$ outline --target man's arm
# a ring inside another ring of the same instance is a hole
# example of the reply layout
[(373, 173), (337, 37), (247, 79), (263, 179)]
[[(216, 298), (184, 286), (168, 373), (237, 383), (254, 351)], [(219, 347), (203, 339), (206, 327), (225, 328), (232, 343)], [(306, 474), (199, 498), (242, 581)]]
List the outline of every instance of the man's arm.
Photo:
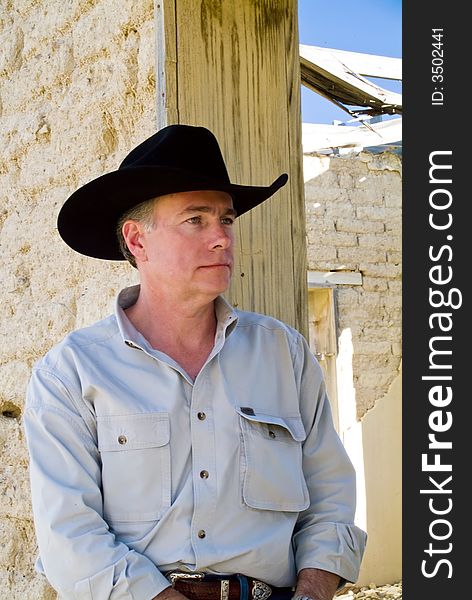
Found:
[(176, 590), (172, 587), (168, 587), (157, 595), (151, 600), (187, 600), (187, 597), (182, 594)]
[(101, 463), (96, 441), (90, 427), (85, 424), (86, 415), (82, 416), (78, 408), (80, 393), (73, 383), (59, 378), (56, 372), (46, 369), (35, 369), (29, 384), (24, 423), (30, 458), (30, 474), (34, 520), (41, 562), (46, 576), (53, 587), (65, 598), (81, 600), (151, 598), (169, 586), (169, 582), (148, 558), (116, 540), (103, 516), (101, 485)]
[[(301, 335), (294, 365), (298, 385), (301, 414), (307, 436), (303, 446), (303, 470), (310, 497), (310, 506), (300, 514), (295, 529), (293, 539), (298, 574), (307, 570), (309, 574), (301, 575), (300, 585), (314, 590), (304, 577), (335, 581), (330, 575), (340, 577), (334, 588), (346, 581), (354, 582), (357, 578), (365, 545), (366, 534), (354, 524), (356, 498), (355, 471), (343, 445), (333, 425), (330, 406), (321, 368)], [(325, 584), (327, 594), (331, 593), (332, 585)]]
[(306, 568), (308, 569), (303, 569), (299, 572), (297, 584), (294, 596), (306, 596), (315, 600), (332, 600), (340, 582), (340, 577), (336, 574), (319, 569)]

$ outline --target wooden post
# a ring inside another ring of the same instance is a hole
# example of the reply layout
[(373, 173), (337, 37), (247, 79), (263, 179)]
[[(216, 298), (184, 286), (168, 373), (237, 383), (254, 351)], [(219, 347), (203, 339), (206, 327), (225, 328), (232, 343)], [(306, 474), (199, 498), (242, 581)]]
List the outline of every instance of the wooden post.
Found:
[(289, 183), (270, 199), (238, 220), (238, 245), (233, 282), (227, 298), (241, 309), (258, 311), (277, 317), (308, 336), (304, 194), (302, 163), (300, 100), (300, 75), (296, 0), (156, 0), (158, 119), (158, 128), (173, 123), (204, 125), (215, 133), (226, 161), (231, 181), (242, 184), (268, 185), (282, 172), (289, 173)]

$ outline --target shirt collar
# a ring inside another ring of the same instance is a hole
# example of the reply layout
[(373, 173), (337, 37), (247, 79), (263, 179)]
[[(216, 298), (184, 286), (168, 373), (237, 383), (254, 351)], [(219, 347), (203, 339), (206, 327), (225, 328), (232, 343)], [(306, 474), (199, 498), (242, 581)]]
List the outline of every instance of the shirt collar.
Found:
[[(131, 306), (137, 301), (140, 290), (140, 284), (121, 289), (115, 300), (115, 314), (119, 330), (124, 341), (127, 345), (142, 348), (150, 346), (144, 337), (133, 325), (126, 315), (125, 310)], [(215, 340), (215, 345), (224, 340), (234, 329), (238, 318), (236, 312), (223, 296), (218, 296), (215, 300), (215, 313), (217, 321), (217, 326)]]
[(223, 296), (218, 296), (215, 300), (215, 313), (217, 321), (217, 327), (215, 341), (221, 338), (228, 337), (235, 328), (238, 318), (236, 311), (227, 301)]

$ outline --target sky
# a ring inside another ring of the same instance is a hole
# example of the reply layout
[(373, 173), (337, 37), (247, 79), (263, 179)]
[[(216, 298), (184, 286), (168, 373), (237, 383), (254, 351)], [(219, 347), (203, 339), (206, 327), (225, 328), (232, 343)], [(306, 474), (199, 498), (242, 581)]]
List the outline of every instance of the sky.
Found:
[[(301, 44), (374, 54), (396, 58), (402, 57), (402, 0), (359, 0), (355, 3), (351, 0), (298, 0), (299, 40)], [(352, 118), (349, 114), (315, 92), (302, 85), (301, 96), (302, 121), (312, 123), (331, 123), (335, 120), (348, 121)], [(373, 80), (380, 86), (401, 94), (401, 83), (377, 79)]]

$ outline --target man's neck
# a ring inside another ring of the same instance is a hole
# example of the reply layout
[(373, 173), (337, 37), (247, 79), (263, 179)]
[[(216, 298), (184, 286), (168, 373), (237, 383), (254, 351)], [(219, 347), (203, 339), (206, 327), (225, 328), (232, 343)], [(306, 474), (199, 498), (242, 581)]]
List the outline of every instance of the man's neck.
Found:
[(169, 298), (164, 294), (152, 293), (142, 287), (137, 302), (126, 310), (127, 317), (138, 331), (143, 335), (153, 348), (165, 353), (181, 365), (191, 377), (195, 378), (213, 348), (217, 322), (215, 314), (214, 300), (200, 301), (196, 299), (189, 299), (185, 301)]

